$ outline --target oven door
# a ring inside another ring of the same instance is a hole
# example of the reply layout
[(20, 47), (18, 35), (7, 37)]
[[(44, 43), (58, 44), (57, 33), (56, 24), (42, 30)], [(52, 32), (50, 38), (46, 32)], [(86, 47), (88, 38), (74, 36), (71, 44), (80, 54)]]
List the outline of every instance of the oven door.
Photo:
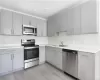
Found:
[(24, 47), (24, 61), (27, 62), (28, 62), (39, 59), (39, 47)]

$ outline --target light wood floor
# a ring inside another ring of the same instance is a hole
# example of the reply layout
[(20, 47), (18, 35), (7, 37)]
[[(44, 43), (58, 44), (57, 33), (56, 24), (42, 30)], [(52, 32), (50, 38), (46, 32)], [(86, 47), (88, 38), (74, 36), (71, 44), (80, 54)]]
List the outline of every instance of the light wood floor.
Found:
[(44, 64), (43, 64), (39, 66), (34, 67), (26, 70), (16, 72), (16, 73), (9, 74), (5, 76), (1, 76), (0, 79), (1, 80), (76, 80), (74, 79), (73, 79), (70, 77), (66, 75), (62, 72), (57, 69), (46, 63)]

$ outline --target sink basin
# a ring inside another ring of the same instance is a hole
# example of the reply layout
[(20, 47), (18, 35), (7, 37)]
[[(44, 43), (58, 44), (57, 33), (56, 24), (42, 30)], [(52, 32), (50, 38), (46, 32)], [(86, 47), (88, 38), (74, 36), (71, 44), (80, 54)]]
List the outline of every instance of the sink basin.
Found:
[(54, 46), (58, 46), (56, 45), (51, 45)]
[(68, 45), (59, 45), (59, 47), (68, 47)]

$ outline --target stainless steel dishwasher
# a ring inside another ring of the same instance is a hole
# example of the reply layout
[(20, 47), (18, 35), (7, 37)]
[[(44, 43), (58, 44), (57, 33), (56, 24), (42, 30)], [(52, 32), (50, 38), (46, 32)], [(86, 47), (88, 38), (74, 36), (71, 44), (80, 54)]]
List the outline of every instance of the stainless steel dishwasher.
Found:
[(63, 49), (63, 71), (68, 74), (76, 78), (78, 78), (78, 55), (77, 51), (65, 49)]

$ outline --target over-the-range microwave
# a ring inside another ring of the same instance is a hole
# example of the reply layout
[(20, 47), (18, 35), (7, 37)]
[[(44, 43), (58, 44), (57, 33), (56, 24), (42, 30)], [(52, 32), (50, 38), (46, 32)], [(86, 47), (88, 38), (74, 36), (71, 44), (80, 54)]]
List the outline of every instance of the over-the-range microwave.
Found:
[(34, 26), (27, 25), (23, 25), (23, 27), (22, 31), (24, 35), (32, 35), (37, 36), (37, 28)]

